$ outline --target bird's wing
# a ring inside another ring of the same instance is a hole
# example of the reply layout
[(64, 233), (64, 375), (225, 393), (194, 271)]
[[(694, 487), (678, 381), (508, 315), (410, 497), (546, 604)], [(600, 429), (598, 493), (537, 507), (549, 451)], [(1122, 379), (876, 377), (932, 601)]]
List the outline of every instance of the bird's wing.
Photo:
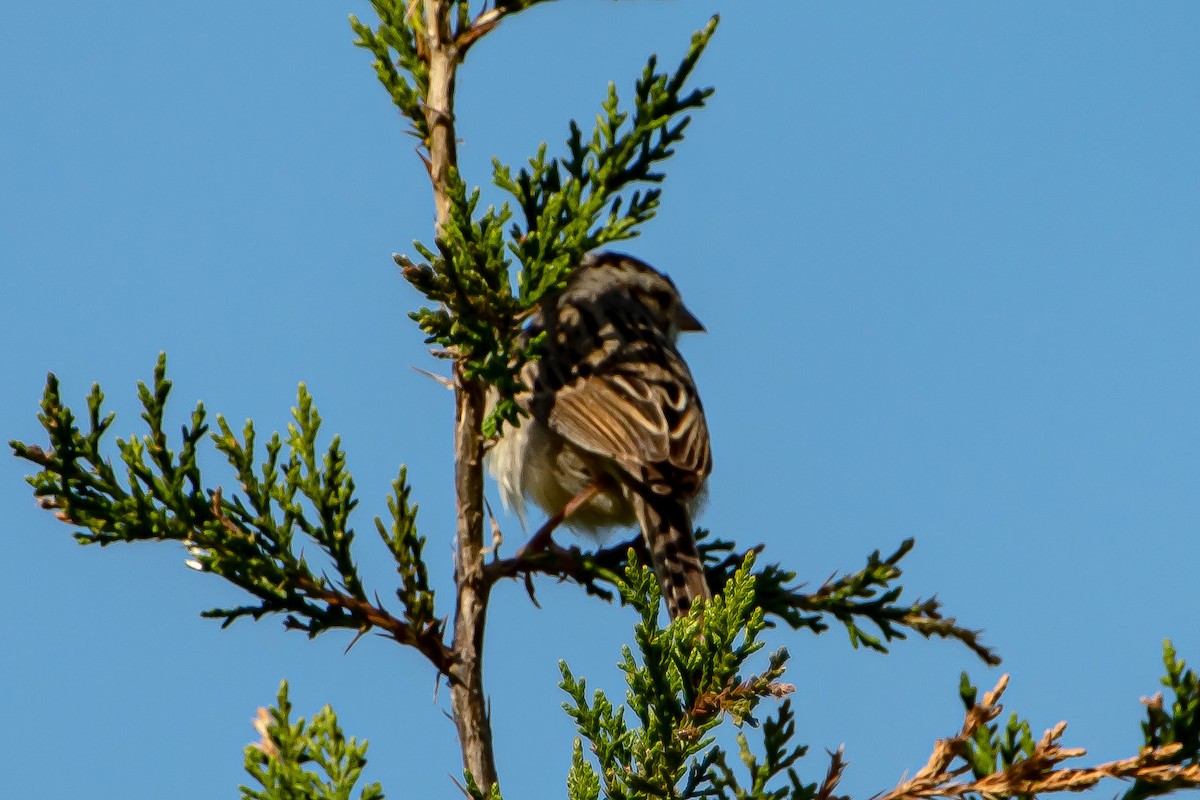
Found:
[(705, 416), (690, 375), (679, 354), (669, 353), (665, 363), (652, 366), (623, 364), (610, 371), (579, 377), (555, 391), (546, 415), (550, 427), (579, 448), (613, 460), (625, 471), (652, 488), (663, 484), (689, 492), (697, 490), (711, 470), (711, 454)]

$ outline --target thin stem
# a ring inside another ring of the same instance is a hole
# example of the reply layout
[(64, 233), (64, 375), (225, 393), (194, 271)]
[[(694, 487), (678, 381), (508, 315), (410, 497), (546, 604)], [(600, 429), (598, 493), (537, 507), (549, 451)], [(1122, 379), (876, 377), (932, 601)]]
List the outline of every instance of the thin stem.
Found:
[[(456, 527), (456, 572), (457, 594), (452, 650), (455, 658), (450, 684), (451, 706), (462, 750), (463, 766), (486, 795), (497, 782), (491, 730), (482, 678), (482, 659), (489, 585), (483, 578), (483, 448), (484, 390), (478, 380), (469, 379), (458, 364), (453, 372), (456, 401), (455, 447)], [(425, 107), (428, 130), (429, 170), (434, 196), (438, 234), (449, 221), (451, 206), (449, 188), (450, 170), (456, 166), (454, 103), (455, 74), (460, 56), (450, 28), (451, 0), (424, 0), (426, 47), (429, 66), (429, 91)]]
[(371, 628), (378, 628), (388, 633), (395, 641), (412, 646), (425, 655), (442, 674), (452, 678), (453, 653), (443, 643), (438, 626), (430, 626), (418, 629), (394, 616), (381, 607), (351, 595), (326, 589), (305, 578), (299, 578), (296, 583), (306, 594), (333, 607), (343, 609), (362, 623), (361, 632), (365, 632)]

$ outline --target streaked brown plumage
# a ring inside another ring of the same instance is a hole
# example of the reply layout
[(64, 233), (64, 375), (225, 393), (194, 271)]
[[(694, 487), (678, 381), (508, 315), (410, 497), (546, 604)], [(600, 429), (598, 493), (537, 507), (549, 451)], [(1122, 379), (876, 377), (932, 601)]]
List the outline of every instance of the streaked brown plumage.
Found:
[(672, 280), (637, 259), (612, 252), (589, 255), (573, 273), (564, 291), (544, 302), (525, 335), (547, 334), (540, 358), (527, 363), (521, 377), (530, 390), (517, 398), (529, 415), (516, 430), (508, 426), (488, 457), (488, 468), (497, 478), (508, 504), (522, 510), (525, 497), (553, 515), (591, 486), (598, 485), (601, 491), (567, 519), (568, 526), (590, 532), (637, 523), (642, 530), (672, 618), (687, 612), (696, 599), (711, 597), (693, 537), (691, 513), (702, 497), (711, 466), (710, 442), (703, 410), (692, 375), (674, 343), (679, 332), (704, 330), (683, 304)]

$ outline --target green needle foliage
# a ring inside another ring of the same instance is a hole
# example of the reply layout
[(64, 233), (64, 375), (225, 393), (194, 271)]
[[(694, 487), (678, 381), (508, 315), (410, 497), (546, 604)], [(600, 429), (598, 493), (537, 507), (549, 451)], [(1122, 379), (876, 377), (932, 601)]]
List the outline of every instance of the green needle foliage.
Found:
[[(898, 582), (903, 575), (899, 565), (916, 544), (912, 538), (903, 541), (890, 556), (882, 559), (878, 549), (868, 556), (866, 565), (858, 571), (830, 578), (815, 591), (806, 593), (797, 589), (797, 574), (777, 564), (766, 565), (756, 575), (756, 601), (766, 612), (794, 629), (806, 629), (819, 634), (829, 629), (829, 617), (845, 628), (852, 645), (887, 654), (887, 642), (906, 639), (906, 630), (914, 631), (926, 638), (936, 637), (958, 640), (991, 666), (1000, 664), (1000, 656), (980, 642), (980, 632), (959, 626), (954, 618), (943, 617), (937, 599), (900, 602), (903, 588)], [(708, 531), (699, 531), (699, 548), (709, 565), (710, 584), (723, 585), (738, 562), (735, 543), (723, 539), (707, 540)], [(861, 622), (868, 622), (879, 631), (877, 635), (862, 627)]]
[[(178, 541), (190, 551), (189, 567), (222, 577), (250, 594), (252, 603), (203, 612), (227, 625), (239, 618), (284, 613), (286, 625), (314, 636), (332, 628), (367, 629), (375, 625), (440, 661), (440, 621), (435, 620), (433, 595), (422, 554), (425, 539), (416, 533), (415, 512), (403, 468), (388, 501), (392, 525), (376, 520), (377, 531), (397, 560), (401, 581), (396, 593), (404, 619), (394, 618), (371, 601), (351, 555), (355, 535), (348, 520), (358, 501), (337, 436), (322, 450), (317, 443), (322, 420), (303, 384), (285, 437), (274, 433), (260, 450), (254, 425), (248, 421), (239, 436), (219, 414), (216, 432), (210, 434), (204, 405), (199, 403), (181, 430), (178, 450), (172, 450), (164, 421), (172, 384), (166, 377), (166, 357), (160, 356), (150, 385), (139, 383), (138, 392), (149, 434), (114, 440), (123, 470), (118, 471), (106, 453), (105, 437), (115, 418), (103, 410), (104, 393), (95, 385), (87, 399), (88, 415), (84, 428), (61, 399), (57, 377), (49, 376), (38, 416), (49, 437), (49, 449), (12, 441), (13, 452), (43, 468), (29, 480), (41, 505), (80, 530), (74, 536), (82, 544), (152, 541)], [(228, 495), (220, 488), (204, 489), (198, 464), (198, 444), (208, 437), (228, 461), (242, 492)], [(329, 578), (304, 555), (306, 544), (323, 553), (336, 578)]]
[(355, 14), (349, 17), (350, 25), (358, 37), (353, 43), (371, 52), (375, 57), (373, 64), (378, 78), (403, 116), (412, 126), (411, 132), (428, 153), (430, 131), (421, 105), (429, 93), (429, 67), (419, 48), (424, 31), (424, 21), (420, 14), (410, 14), (406, 3), (383, 0), (372, 0), (372, 6), (379, 19), (379, 24), (374, 28), (361, 22)]
[[(263, 740), (245, 748), (245, 770), (260, 788), (240, 787), (242, 800), (350, 800), (367, 763), (366, 754), (368, 743), (346, 738), (331, 707), (325, 706), (309, 722), (302, 718), (291, 722), (292, 706), (288, 698), (288, 686), (286, 681), (281, 684), (275, 708), (260, 710), (258, 725)], [(384, 794), (379, 782), (362, 787), (357, 800), (383, 800)]]
[[(1170, 640), (1164, 642), (1163, 660), (1166, 672), (1161, 682), (1170, 694), (1166, 700), (1161, 692), (1145, 700), (1147, 719), (1142, 725), (1145, 746), (1150, 748), (1177, 747), (1167, 758), (1170, 763), (1200, 765), (1200, 679), (1177, 654)], [(1187, 786), (1179, 782), (1155, 783), (1139, 780), (1123, 795), (1123, 800), (1138, 800), (1168, 793)]]
[[(1036, 745), (1029, 723), (1014, 712), (1010, 717), (1001, 735), (998, 724), (992, 723), (981, 725), (966, 742), (964, 749), (964, 758), (970, 766), (973, 775), (977, 778), (982, 778), (1006, 769), (1031, 756)], [(978, 689), (970, 681), (966, 672), (961, 674), (959, 694), (965, 708), (968, 712), (978, 703)]]
[[(631, 110), (624, 110), (615, 84), (610, 85), (590, 137), (572, 120), (563, 158), (548, 158), (544, 143), (527, 165), (516, 171), (496, 160), (493, 165), (493, 183), (512, 196), (523, 220), (510, 223), (514, 214), (508, 203), (479, 212), (480, 189), (469, 189), (456, 171), (450, 173), (451, 215), (433, 246), (413, 242), (423, 262), (415, 263), (405, 256), (395, 257), (406, 279), (433, 304), (410, 314), (432, 343), (457, 356), (468, 378), (479, 378), (499, 390), (500, 400), (486, 424), (486, 434), (494, 435), (501, 420), (517, 423), (518, 413), (511, 396), (520, 388), (517, 372), (539, 343), (523, 348), (516, 344), (521, 322), (548, 293), (562, 287), (571, 269), (588, 252), (605, 244), (631, 238), (657, 212), (664, 174), (656, 167), (673, 154), (691, 120), (688, 112), (701, 108), (714, 91), (710, 88), (685, 90), (685, 85), (718, 25), (715, 17), (693, 37), (681, 63), (671, 72), (659, 72), (657, 58), (651, 56), (634, 88)], [(387, 21), (370, 40), (359, 22), (360, 42), (404, 41)], [(391, 73), (386, 70), (379, 77), (401, 107)], [(509, 275), (513, 257), (520, 265), (514, 293)], [(409, 50), (395, 50), (402, 65)]]
[[(757, 605), (752, 555), (748, 555), (721, 594), (686, 618), (662, 628), (658, 621), (660, 600), (658, 582), (649, 570), (639, 566), (632, 555), (619, 587), (624, 600), (640, 613), (634, 636), (637, 652), (624, 646), (620, 664), (629, 687), (625, 705), (617, 708), (601, 690), (588, 695), (585, 679), (577, 678), (563, 662), (561, 687), (571, 699), (564, 707), (594, 755), (595, 764), (584, 757), (581, 741), (577, 739), (566, 785), (570, 800), (593, 800), (600, 795), (617, 800), (688, 797), (725, 798), (810, 798), (816, 787), (803, 785), (791, 767), (805, 754), (805, 747), (788, 747), (795, 728), (790, 705), (786, 701), (762, 727), (766, 756), (760, 760), (752, 754), (745, 734), (739, 735), (740, 755), (749, 777), (744, 787), (711, 734), (726, 718), (738, 726), (758, 724), (753, 715), (761, 700), (781, 698), (794, 688), (780, 682), (788, 656), (782, 649), (771, 655), (763, 673), (742, 677), (746, 663), (762, 646), (759, 636), (766, 627), (763, 609)], [(786, 785), (768, 788), (782, 774)]]
[(497, 160), (493, 162), (493, 182), (512, 195), (525, 221), (511, 226), (512, 250), (523, 266), (518, 298), (525, 309), (534, 306), (549, 291), (560, 287), (569, 269), (586, 252), (606, 244), (636, 236), (638, 227), (655, 216), (662, 190), (654, 187), (623, 196), (629, 186), (661, 183), (665, 176), (656, 166), (674, 154), (674, 146), (682, 141), (691, 119), (686, 113), (701, 108), (714, 91), (711, 87), (684, 92), (686, 82), (717, 28), (717, 17), (695, 34), (681, 62), (673, 72), (657, 72), (657, 58), (652, 55), (635, 85), (632, 111), (622, 110), (616, 86), (611, 82), (591, 135), (586, 138), (576, 121), (570, 122), (566, 157), (547, 160), (545, 144), (517, 174)]

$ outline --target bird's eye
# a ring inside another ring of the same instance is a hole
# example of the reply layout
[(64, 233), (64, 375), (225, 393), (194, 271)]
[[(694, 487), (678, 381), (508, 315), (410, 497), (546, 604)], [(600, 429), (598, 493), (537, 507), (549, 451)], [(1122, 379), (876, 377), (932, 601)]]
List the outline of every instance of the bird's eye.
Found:
[(661, 308), (665, 310), (670, 308), (672, 304), (672, 295), (669, 291), (663, 290), (659, 290), (651, 293), (651, 297)]

